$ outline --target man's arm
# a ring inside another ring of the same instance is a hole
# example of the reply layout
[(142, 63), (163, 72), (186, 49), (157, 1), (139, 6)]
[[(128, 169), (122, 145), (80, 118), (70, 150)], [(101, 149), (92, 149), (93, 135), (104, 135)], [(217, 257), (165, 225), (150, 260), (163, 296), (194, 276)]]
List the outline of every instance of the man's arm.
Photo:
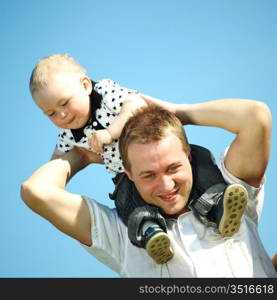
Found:
[(272, 262), (275, 268), (275, 269), (277, 273), (277, 254), (275, 254), (272, 258)]
[[(85, 201), (80, 195), (70, 193), (64, 190), (66, 184), (72, 176), (85, 167), (93, 160), (97, 162), (97, 155), (93, 153), (89, 154), (93, 156), (90, 161), (86, 158), (89, 156), (84, 155), (83, 152), (77, 149), (72, 149), (69, 153), (65, 154), (60, 158), (52, 160), (48, 162), (34, 172), (21, 186), (21, 197), (31, 209), (49, 221), (60, 230), (84, 244), (91, 245), (91, 227), (89, 210)], [(100, 158), (98, 163), (101, 163)]]
[(176, 114), (184, 125), (191, 124), (196, 125), (218, 127), (229, 131), (237, 135), (229, 149), (228, 153), (225, 159), (225, 166), (233, 175), (243, 180), (253, 186), (257, 187), (261, 184), (269, 158), (270, 152), (271, 126), (272, 125), (270, 109), (263, 103), (258, 101), (242, 99), (224, 99), (195, 104), (177, 104), (154, 98), (147, 95), (141, 95), (148, 104), (158, 105)]
[(180, 105), (163, 100), (149, 96), (149, 95), (139, 93), (140, 97), (148, 104), (146, 105), (152, 105), (159, 106), (175, 114), (177, 109)]
[(257, 101), (241, 99), (224, 99), (196, 104), (175, 105), (175, 112), (183, 124), (189, 124), (218, 127), (229, 131), (235, 134), (236, 136), (230, 147), (225, 160), (225, 166), (233, 175), (243, 180), (253, 186), (257, 187), (261, 184), (269, 158), (270, 152), (271, 127), (272, 123), (270, 110), (264, 103)]
[(66, 154), (66, 153), (59, 150), (58, 150), (57, 146), (56, 146), (53, 153), (52, 152), (51, 160), (57, 159), (62, 157), (62, 156)]

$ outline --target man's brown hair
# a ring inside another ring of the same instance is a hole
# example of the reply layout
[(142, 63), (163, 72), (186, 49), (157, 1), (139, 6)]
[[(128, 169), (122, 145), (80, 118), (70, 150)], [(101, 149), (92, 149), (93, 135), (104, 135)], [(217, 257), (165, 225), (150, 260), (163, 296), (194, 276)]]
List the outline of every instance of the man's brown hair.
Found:
[(131, 143), (147, 144), (152, 142), (159, 141), (166, 137), (170, 133), (174, 133), (181, 142), (183, 146), (184, 152), (188, 155), (190, 151), (190, 147), (183, 127), (179, 119), (172, 113), (160, 107), (151, 105), (138, 110), (127, 122), (124, 127), (119, 140), (119, 149), (120, 153), (123, 163), (124, 167), (127, 171), (131, 171), (131, 167), (128, 158), (128, 148)]

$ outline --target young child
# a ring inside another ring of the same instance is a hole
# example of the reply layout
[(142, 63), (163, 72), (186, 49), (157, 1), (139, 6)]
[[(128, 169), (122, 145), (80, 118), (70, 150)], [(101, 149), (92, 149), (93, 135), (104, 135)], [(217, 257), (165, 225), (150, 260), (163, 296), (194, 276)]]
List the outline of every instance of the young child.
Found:
[[(125, 123), (135, 110), (147, 105), (155, 103), (170, 109), (170, 104), (150, 97), (120, 86), (109, 79), (104, 79), (98, 82), (92, 81), (81, 66), (68, 55), (56, 54), (43, 58), (33, 69), (30, 80), (30, 91), (35, 102), (39, 107), (60, 130), (57, 144), (53, 159), (77, 146), (97, 153), (98, 161), (100, 156), (108, 171), (117, 174), (113, 180), (115, 184), (115, 190), (109, 197), (114, 200), (119, 215), (128, 228), (128, 235), (131, 242), (138, 247), (145, 248), (150, 256), (159, 264), (165, 263), (173, 257), (173, 252), (167, 232), (165, 220), (158, 208), (147, 204), (142, 200), (133, 183), (125, 174), (118, 148), (118, 140)], [(199, 146), (191, 145), (193, 179), (194, 183), (189, 201), (189, 207), (201, 222), (208, 226), (212, 226), (223, 236), (231, 236), (239, 230), (241, 218), (246, 207), (248, 197), (246, 189), (241, 185), (237, 184), (227, 185), (214, 161), (213, 157), (209, 150)]]

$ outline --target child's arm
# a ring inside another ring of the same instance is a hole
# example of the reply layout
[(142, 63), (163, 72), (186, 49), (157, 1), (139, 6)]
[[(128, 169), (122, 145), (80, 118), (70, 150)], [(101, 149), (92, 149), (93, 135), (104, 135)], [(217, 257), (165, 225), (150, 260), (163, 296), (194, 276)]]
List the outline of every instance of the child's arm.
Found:
[(132, 115), (136, 110), (143, 107), (147, 105), (143, 98), (138, 94), (132, 94), (123, 102), (120, 113), (114, 120), (110, 126), (105, 129), (94, 132), (89, 139), (89, 145), (95, 153), (103, 153), (103, 146), (112, 143), (113, 140), (118, 139), (125, 124)]

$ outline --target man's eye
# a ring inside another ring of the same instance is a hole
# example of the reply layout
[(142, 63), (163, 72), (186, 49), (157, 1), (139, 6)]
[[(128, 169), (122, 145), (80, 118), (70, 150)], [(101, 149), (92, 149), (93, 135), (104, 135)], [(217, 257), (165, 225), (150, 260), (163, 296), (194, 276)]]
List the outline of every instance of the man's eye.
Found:
[(169, 172), (173, 172), (171, 173), (177, 172), (180, 167), (179, 165), (175, 166), (172, 166), (169, 170)]
[(150, 179), (154, 178), (154, 174), (151, 174), (143, 176), (143, 179)]

